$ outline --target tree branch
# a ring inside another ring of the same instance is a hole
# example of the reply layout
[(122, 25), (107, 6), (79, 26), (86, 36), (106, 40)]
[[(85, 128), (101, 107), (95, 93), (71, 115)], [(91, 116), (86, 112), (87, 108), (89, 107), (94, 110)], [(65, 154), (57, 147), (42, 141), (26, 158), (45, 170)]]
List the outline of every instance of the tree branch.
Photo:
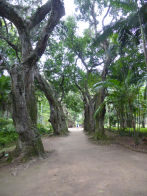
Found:
[(62, 90), (62, 95), (60, 101), (61, 103), (63, 99), (65, 94), (64, 89), (64, 83), (65, 77), (63, 73), (62, 78), (62, 80), (60, 84), (60, 86)]
[(82, 94), (83, 95), (84, 95), (84, 91), (82, 89), (78, 84), (75, 77), (74, 76), (74, 80), (75, 84)]
[(9, 71), (10, 67), (8, 65), (4, 60), (1, 54), (0, 55), (0, 71), (6, 70)]
[(12, 43), (9, 39), (5, 37), (0, 34), (0, 38), (7, 42), (8, 45), (14, 50), (15, 50), (17, 58), (20, 64), (21, 61), (18, 55), (19, 50), (20, 51), (18, 47)]
[(88, 72), (88, 66), (84, 60), (81, 54), (80, 54), (76, 52), (77, 55), (86, 69)]
[(60, 0), (52, 0), (52, 10), (50, 16), (50, 17), (47, 24), (44, 28), (41, 34), (40, 40), (38, 42), (35, 49), (30, 56), (26, 59), (24, 63), (28, 61), (33, 63), (37, 62), (44, 52), (45, 51), (48, 39), (52, 32), (54, 28), (57, 24), (62, 16), (64, 16), (65, 12), (64, 7)]
[(46, 3), (37, 9), (36, 11), (31, 17), (29, 21), (29, 29), (31, 30), (33, 28), (42, 21), (45, 17), (51, 10), (52, 4), (51, 6), (52, 1), (50, 0), (48, 0), (47, 3)]
[(95, 8), (94, 10), (95, 6), (95, 2), (94, 2), (91, 7), (91, 13), (93, 20), (94, 27), (95, 33), (96, 35), (97, 33), (97, 25), (98, 23), (96, 17)]
[[(76, 71), (76, 67), (75, 66), (74, 74), (74, 78), (73, 78), (76, 86), (79, 90), (81, 93), (84, 99), (85, 95), (85, 92), (84, 91), (80, 86), (76, 80), (75, 71)], [(79, 59), (76, 59), (76, 63), (77, 61)]]
[(107, 11), (104, 17), (103, 16), (102, 24), (104, 30), (105, 24), (104, 26), (104, 21), (107, 16), (109, 12), (111, 7), (109, 6)]
[(105, 61), (103, 61), (99, 63), (95, 63), (93, 62), (90, 70), (88, 71), (92, 71), (92, 69), (97, 67), (98, 66), (102, 65), (104, 62)]
[(35, 71), (35, 78), (37, 81), (39, 89), (44, 92), (44, 93), (46, 97), (51, 103), (56, 105), (57, 104), (55, 100), (57, 100), (56, 96), (55, 95), (54, 90), (53, 90), (51, 85), (42, 77), (37, 68)]
[[(139, 22), (138, 13), (134, 13), (136, 14), (130, 14), (130, 16), (129, 16), (125, 19), (121, 19), (115, 23), (107, 26), (104, 31), (101, 35), (97, 34), (96, 38), (93, 40), (93, 44), (94, 46), (102, 42), (114, 32), (114, 30), (119, 30), (120, 27), (127, 25), (130, 29), (138, 27), (140, 25)], [(140, 14), (143, 19), (143, 24), (147, 23), (147, 3), (145, 3), (139, 11)]]
[(15, 6), (6, 2), (5, 0), (1, 0), (0, 3), (0, 16), (4, 17), (6, 18), (14, 24), (18, 30), (20, 32), (24, 31), (26, 28), (25, 24), (26, 24), (22, 17), (20, 16), (15, 8)]
[(9, 31), (8, 33), (8, 28), (7, 23), (4, 17), (3, 16), (3, 20), (5, 25), (7, 36), (8, 38)]

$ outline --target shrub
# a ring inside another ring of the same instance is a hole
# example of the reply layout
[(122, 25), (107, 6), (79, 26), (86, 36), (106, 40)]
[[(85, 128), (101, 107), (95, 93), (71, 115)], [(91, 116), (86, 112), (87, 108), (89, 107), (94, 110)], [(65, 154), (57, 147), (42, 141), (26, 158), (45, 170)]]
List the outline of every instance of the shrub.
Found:
[(45, 128), (42, 124), (37, 124), (37, 128), (38, 128), (40, 134), (43, 135), (52, 135), (53, 134), (53, 130), (51, 126), (49, 128)]
[[(134, 133), (133, 128), (127, 128), (123, 130), (124, 129), (117, 130), (116, 126), (115, 128), (114, 126), (112, 129), (111, 127), (111, 131), (110, 129), (108, 130), (113, 132), (115, 133), (119, 133), (119, 135), (124, 136), (131, 136), (129, 137), (134, 136)], [(146, 138), (147, 134), (147, 128), (140, 128), (140, 130), (139, 132), (136, 128), (136, 132), (139, 137), (144, 137), (145, 136)]]
[(8, 125), (9, 124), (13, 124), (12, 120), (10, 119), (8, 119), (0, 118), (0, 128), (2, 128)]
[(17, 140), (18, 136), (18, 135), (15, 130), (15, 128), (11, 119), (4, 119), (0, 118), (0, 147), (4, 147), (15, 142)]
[[(0, 147), (2, 148), (12, 144), (15, 143), (18, 138), (18, 135), (13, 124), (13, 121), (10, 119), (4, 119), (0, 118)], [(39, 131), (40, 134), (43, 135), (51, 135), (53, 134), (53, 130), (51, 126), (48, 127), (50, 128), (45, 128), (42, 124), (38, 124), (37, 127)]]

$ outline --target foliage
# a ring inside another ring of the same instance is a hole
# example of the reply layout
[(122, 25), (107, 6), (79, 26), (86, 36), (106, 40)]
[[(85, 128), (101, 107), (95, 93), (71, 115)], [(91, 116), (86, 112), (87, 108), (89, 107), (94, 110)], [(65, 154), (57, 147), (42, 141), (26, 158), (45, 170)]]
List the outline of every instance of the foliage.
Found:
[(43, 93), (38, 90), (36, 90), (36, 94), (38, 109), (38, 123), (43, 125), (43, 126), (48, 128), (46, 129), (50, 128), (50, 126), (49, 128), (50, 124), (48, 120), (50, 115), (50, 110), (48, 101), (44, 95)]
[(18, 138), (18, 134), (16, 132), (11, 119), (2, 119), (1, 117), (0, 122), (0, 147), (4, 147), (8, 145), (12, 145)]
[(12, 120), (10, 119), (8, 119), (0, 118), (0, 126), (2, 130), (4, 128), (2, 127), (8, 126), (6, 125), (12, 124)]
[(39, 132), (42, 136), (45, 135), (52, 135), (53, 134), (53, 130), (51, 124), (49, 128), (45, 128), (42, 124), (37, 124), (37, 128), (39, 131)]
[[(18, 135), (15, 130), (12, 119), (8, 119), (0, 118), (0, 147), (5, 147), (13, 144), (17, 141), (18, 137)], [(38, 124), (37, 127), (39, 131), (40, 134), (43, 135), (51, 135), (53, 134), (53, 130), (51, 124), (50, 127), (46, 128), (41, 124)]]
[[(112, 132), (120, 134), (122, 136), (131, 136), (129, 137), (134, 136), (133, 128), (125, 128), (125, 130), (120, 130), (122, 129), (119, 130), (115, 127), (110, 127), (112, 128), (108, 130), (111, 131), (112, 131)], [(140, 128), (139, 132), (138, 130), (138, 135), (141, 137), (147, 137), (147, 128)]]
[(10, 92), (10, 77), (2, 75), (1, 77), (0, 75), (0, 110), (5, 111), (8, 106), (10, 102), (9, 96)]
[(71, 92), (66, 96), (65, 101), (64, 99), (67, 109), (70, 109), (75, 112), (78, 113), (82, 112), (83, 108), (83, 104), (81, 99), (79, 95), (79, 94), (74, 93), (74, 94)]

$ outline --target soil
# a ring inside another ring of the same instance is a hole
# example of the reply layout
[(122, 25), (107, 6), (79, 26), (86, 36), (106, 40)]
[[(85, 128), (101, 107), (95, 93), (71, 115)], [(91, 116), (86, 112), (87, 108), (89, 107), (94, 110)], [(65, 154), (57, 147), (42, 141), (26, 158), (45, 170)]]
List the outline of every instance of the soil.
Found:
[(135, 140), (134, 137), (125, 136), (121, 136), (118, 134), (113, 133), (108, 131), (106, 131), (106, 134), (111, 138), (110, 141), (110, 142), (114, 142), (130, 149), (134, 151), (140, 152), (147, 153), (147, 139), (146, 137), (142, 138), (139, 138), (138, 140), (138, 144), (135, 144)]
[(89, 141), (88, 137), (82, 132), (80, 128), (70, 129), (71, 133), (68, 137), (54, 137), (43, 139), (45, 149), (50, 152), (48, 158), (44, 159), (34, 159), (24, 164), (7, 166), (0, 168), (0, 196), (102, 196), (147, 196), (147, 154), (133, 151), (116, 144), (102, 145), (96, 145)]
[(123, 146), (135, 151), (147, 153), (147, 143), (145, 140), (145, 142), (141, 139), (139, 139), (139, 144), (136, 145), (133, 137), (121, 136), (117, 136), (115, 139), (118, 144), (123, 145)]

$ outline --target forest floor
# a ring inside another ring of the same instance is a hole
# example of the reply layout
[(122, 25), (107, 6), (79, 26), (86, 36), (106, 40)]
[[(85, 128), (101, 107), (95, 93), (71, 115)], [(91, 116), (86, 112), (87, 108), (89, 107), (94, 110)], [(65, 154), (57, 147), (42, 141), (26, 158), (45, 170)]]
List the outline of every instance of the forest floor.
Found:
[(147, 154), (133, 151), (116, 144), (98, 145), (92, 143), (84, 134), (79, 127), (78, 129), (71, 129), (71, 134), (67, 137), (52, 137), (43, 139), (44, 145), (46, 150), (49, 151), (47, 159), (34, 159), (26, 163), (18, 165), (12, 164), (8, 166), (4, 166), (0, 168), (0, 196), (147, 196)]
[(110, 139), (109, 143), (110, 142), (111, 142), (122, 145), (123, 146), (130, 149), (131, 150), (138, 152), (140, 152), (147, 153), (147, 137), (143, 137), (146, 138), (146, 141), (143, 141), (143, 138), (138, 138), (138, 143), (139, 141), (138, 145), (135, 144), (135, 140), (133, 136), (132, 137), (130, 136), (120, 136), (117, 132), (116, 134), (109, 131), (106, 131), (106, 134)]

